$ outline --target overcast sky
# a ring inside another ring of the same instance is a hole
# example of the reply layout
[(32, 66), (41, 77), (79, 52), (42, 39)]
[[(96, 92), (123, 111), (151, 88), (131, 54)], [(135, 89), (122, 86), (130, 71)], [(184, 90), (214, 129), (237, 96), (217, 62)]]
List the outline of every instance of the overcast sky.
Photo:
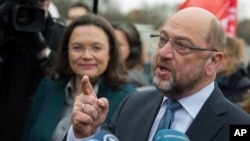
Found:
[[(122, 11), (122, 12), (126, 13), (133, 9), (138, 8), (140, 8), (142, 3), (153, 4), (165, 3), (172, 4), (179, 4), (185, 1), (186, 0), (116, 0), (114, 1), (118, 2)], [(238, 19), (249, 18), (250, 18), (250, 0), (238, 0)]]
[(121, 6), (120, 5), (122, 12), (126, 12), (125, 13), (131, 10), (132, 9), (136, 8), (140, 8), (142, 3), (153, 4), (165, 3), (172, 4), (180, 3), (184, 1), (185, 0), (116, 0)]

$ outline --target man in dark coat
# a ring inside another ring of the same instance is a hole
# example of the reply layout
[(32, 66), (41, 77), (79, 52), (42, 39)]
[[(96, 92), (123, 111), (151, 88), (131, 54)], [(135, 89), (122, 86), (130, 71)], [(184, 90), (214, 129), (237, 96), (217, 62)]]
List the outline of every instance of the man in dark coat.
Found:
[[(216, 72), (223, 58), (223, 51), (226, 44), (226, 39), (224, 30), (221, 24), (215, 16), (206, 10), (195, 7), (191, 7), (179, 11), (170, 17), (159, 34), (151, 34), (151, 39), (157, 49), (152, 66), (152, 70), (154, 85), (159, 90), (144, 91), (132, 94), (123, 101), (112, 118), (110, 124), (102, 126), (107, 129), (112, 133), (121, 141), (152, 141), (158, 132), (158, 127), (163, 127), (159, 129), (166, 129), (177, 130), (187, 135), (190, 141), (228, 141), (230, 136), (230, 125), (235, 124), (250, 124), (250, 117), (247, 113), (225, 98), (215, 82)], [(68, 133), (67, 140), (84, 139), (89, 138), (93, 135), (98, 133), (103, 122), (109, 109), (109, 104), (106, 98), (97, 99), (95, 93), (86, 75), (82, 80), (82, 94), (75, 98), (75, 103), (72, 113), (72, 127)], [(174, 100), (180, 107), (174, 111), (170, 126), (161, 126), (162, 120), (165, 116), (169, 116), (169, 110), (171, 106), (164, 103), (168, 103)]]

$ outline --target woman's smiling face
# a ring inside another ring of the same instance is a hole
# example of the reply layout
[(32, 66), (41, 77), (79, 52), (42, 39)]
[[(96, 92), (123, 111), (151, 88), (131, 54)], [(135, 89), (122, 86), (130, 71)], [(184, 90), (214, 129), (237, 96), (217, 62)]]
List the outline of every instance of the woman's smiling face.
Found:
[(81, 78), (84, 75), (88, 75), (91, 81), (95, 81), (104, 73), (107, 68), (110, 57), (109, 54), (109, 43), (108, 38), (105, 32), (100, 28), (96, 26), (92, 25), (86, 25), (84, 26), (79, 26), (74, 29), (70, 38), (69, 43), (69, 48), (68, 52), (69, 58), (69, 63), (72, 70), (76, 75), (76, 76)]

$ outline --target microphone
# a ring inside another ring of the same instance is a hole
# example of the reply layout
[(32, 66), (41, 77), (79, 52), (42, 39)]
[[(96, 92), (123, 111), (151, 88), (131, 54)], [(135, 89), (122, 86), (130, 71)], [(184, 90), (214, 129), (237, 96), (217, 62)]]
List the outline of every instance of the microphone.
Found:
[(93, 13), (96, 14), (98, 13), (98, 0), (94, 0), (93, 9)]
[(87, 141), (119, 141), (116, 136), (113, 135), (113, 134), (106, 130), (102, 130), (102, 128), (98, 133), (91, 138), (86, 140)]
[(187, 135), (179, 131), (175, 130), (168, 129), (165, 129), (158, 131), (155, 136), (153, 140), (154, 141), (190, 141), (190, 140), (187, 136)]

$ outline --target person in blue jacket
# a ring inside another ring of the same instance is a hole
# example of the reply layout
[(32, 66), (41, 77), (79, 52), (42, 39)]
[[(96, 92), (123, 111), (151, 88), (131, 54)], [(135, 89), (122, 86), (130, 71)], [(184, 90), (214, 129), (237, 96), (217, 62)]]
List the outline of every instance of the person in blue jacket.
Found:
[(131, 85), (129, 85), (126, 76), (126, 70), (123, 63), (121, 61), (119, 51), (112, 26), (106, 19), (100, 16), (92, 14), (88, 14), (78, 18), (67, 27), (63, 37), (62, 43), (58, 51), (54, 66), (48, 70), (49, 77), (44, 78), (40, 83), (39, 87), (37, 88), (29, 114), (24, 129), (22, 139), (24, 141), (39, 141), (37, 140), (46, 141), (57, 141), (65, 139), (65, 136), (70, 127), (71, 123), (72, 110), (75, 97), (82, 93), (81, 84), (81, 80), (84, 75), (88, 76), (93, 88), (96, 93), (97, 97), (106, 97), (110, 103), (110, 109), (107, 118), (105, 119), (105, 123), (109, 123), (111, 117), (122, 100), (128, 95), (137, 90)]

